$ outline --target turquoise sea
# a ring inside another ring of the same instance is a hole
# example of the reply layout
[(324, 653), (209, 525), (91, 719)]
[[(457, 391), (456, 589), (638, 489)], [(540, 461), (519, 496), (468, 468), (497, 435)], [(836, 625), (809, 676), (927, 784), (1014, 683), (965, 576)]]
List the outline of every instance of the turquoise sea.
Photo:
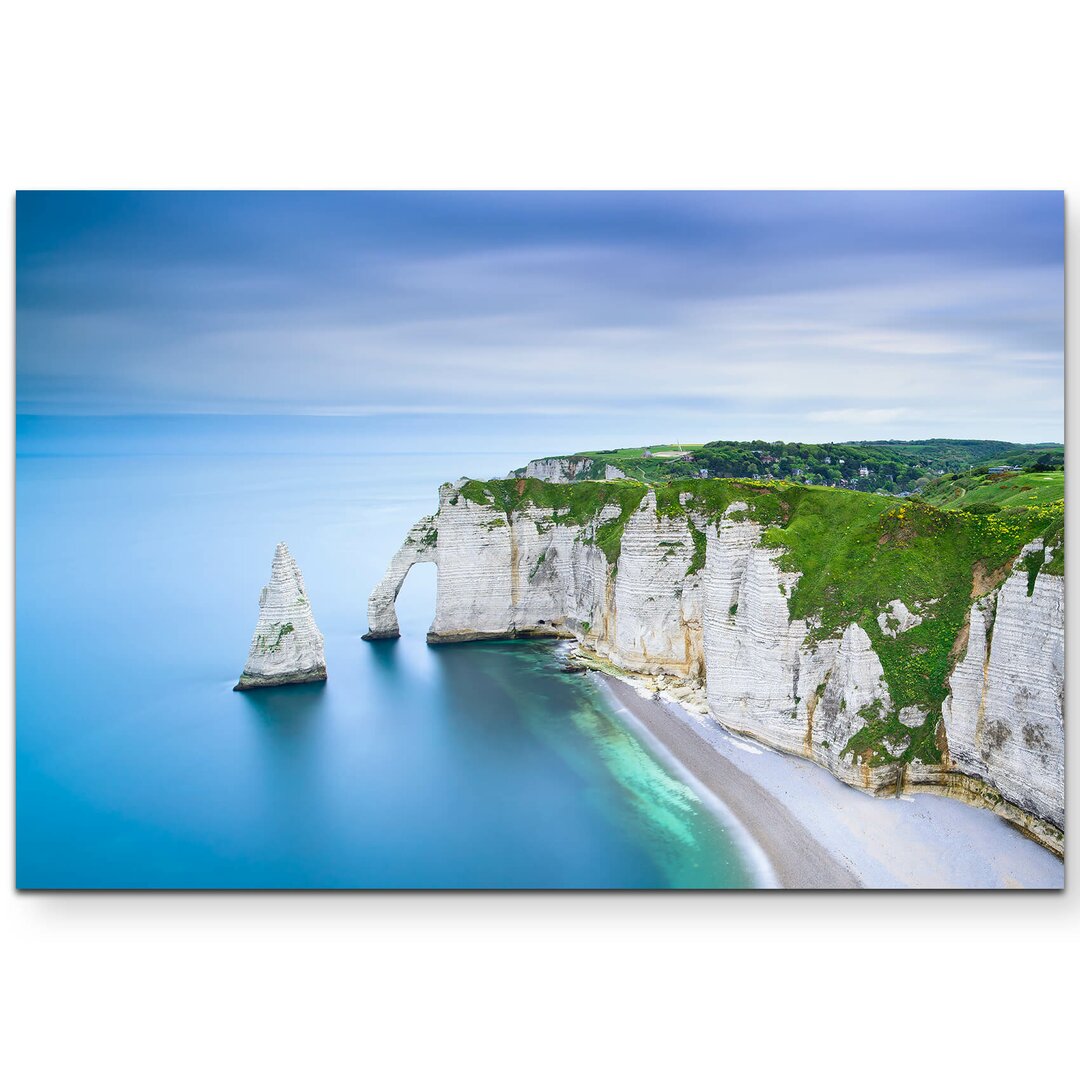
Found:
[[(501, 476), (531, 454), (403, 451), (374, 422), (359, 419), (191, 418), (70, 419), (19, 417), (17, 440), (16, 576), (17, 660), (17, 883), (20, 888), (603, 888), (744, 887), (755, 884), (750, 862), (723, 821), (627, 728), (599, 689), (584, 677), (562, 674), (555, 645), (515, 641), (428, 647), (424, 637), (434, 606), (435, 567), (414, 567), (397, 604), (403, 637), (395, 642), (363, 643), (367, 594), (413, 520), (434, 508), (438, 483), (462, 475)], [(327, 684), (237, 694), (230, 690), (243, 666), (276, 541), (285, 539), (303, 570), (317, 621), (326, 638)]]

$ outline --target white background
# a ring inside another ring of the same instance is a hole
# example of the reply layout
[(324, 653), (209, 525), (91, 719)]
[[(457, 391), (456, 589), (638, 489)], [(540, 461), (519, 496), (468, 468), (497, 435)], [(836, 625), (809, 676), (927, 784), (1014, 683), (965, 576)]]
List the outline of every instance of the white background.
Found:
[[(1080, 195), (1075, 5), (1059, 2), (762, 3), (428, 3), (25, 3), (6, 11), (1, 65), (3, 196), (28, 187), (1065, 187), (1074, 251)], [(10, 797), (0, 800), (5, 888), (0, 901), (0, 1060), (14, 1077), (478, 1076), (897, 1075), (1063, 1076), (1076, 1068), (1078, 915), (1076, 895), (15, 895)], [(12, 784), (12, 691), (8, 689), (2, 777)], [(5, 606), (11, 612), (11, 525), (2, 532)], [(1075, 589), (1070, 589), (1069, 669), (1076, 663)], [(4, 619), (5, 678), (12, 679), (13, 626)], [(0, 414), (8, 454), (13, 446), (11, 398)], [(0, 220), (11, 253), (12, 201)], [(1078, 312), (1075, 276), (1069, 287), (1070, 315)], [(12, 318), (10, 280), (3, 317)]]

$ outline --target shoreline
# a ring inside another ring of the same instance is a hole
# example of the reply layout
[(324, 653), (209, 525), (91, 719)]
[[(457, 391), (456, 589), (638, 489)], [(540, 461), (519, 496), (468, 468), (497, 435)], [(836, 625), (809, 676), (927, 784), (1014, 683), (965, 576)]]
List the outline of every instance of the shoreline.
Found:
[(697, 717), (674, 702), (648, 695), (632, 681), (598, 670), (591, 675), (621, 713), (695, 785), (717, 799), (768, 862), (778, 887), (795, 889), (892, 888), (938, 889), (1005, 888), (1063, 889), (1064, 862), (991, 812), (940, 795), (920, 794), (880, 799), (845, 784), (821, 766), (732, 734), (707, 717)]

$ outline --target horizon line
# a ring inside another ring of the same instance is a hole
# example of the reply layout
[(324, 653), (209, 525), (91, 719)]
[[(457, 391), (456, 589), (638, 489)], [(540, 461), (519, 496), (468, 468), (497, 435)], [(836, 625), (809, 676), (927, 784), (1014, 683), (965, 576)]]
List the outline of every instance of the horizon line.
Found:
[[(26, 411), (16, 408), (15, 419), (86, 420), (115, 420), (119, 419), (148, 420), (189, 418), (292, 420), (296, 419), (319, 420), (361, 419), (390, 416), (490, 416), (585, 415), (577, 412), (540, 410), (504, 410), (468, 408), (457, 410), (441, 409), (412, 409), (347, 412), (274, 412), (183, 410), (144, 412), (56, 412), (32, 410)], [(745, 443), (749, 442), (822, 444), (829, 443), (953, 441), (976, 441), (1035, 446), (1065, 446), (1064, 432), (1060, 439), (1039, 439), (1023, 440), (970, 436), (927, 434), (906, 437), (884, 436), (875, 438), (773, 439), (758, 436), (739, 438), (706, 440), (713, 442)], [(674, 444), (660, 440), (627, 445), (618, 449)], [(570, 451), (565, 456), (604, 452), (596, 449), (589, 451)], [(697, 440), (683, 439), (677, 441), (693, 444)]]

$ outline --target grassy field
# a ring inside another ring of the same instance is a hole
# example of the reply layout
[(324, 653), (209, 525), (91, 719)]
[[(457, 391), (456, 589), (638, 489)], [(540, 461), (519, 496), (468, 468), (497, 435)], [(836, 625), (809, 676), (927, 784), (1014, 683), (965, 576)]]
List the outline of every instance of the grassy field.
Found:
[(1000, 477), (964, 475), (953, 481), (939, 481), (922, 493), (927, 502), (948, 509), (967, 509), (980, 504), (992, 504), (1002, 507), (1045, 506), (1064, 498), (1064, 473), (1059, 471), (1040, 473), (1021, 473)]
[(910, 491), (943, 475), (965, 474), (982, 466), (1005, 464), (1027, 467), (1036, 462), (1061, 467), (1064, 448), (1058, 444), (1020, 444), (982, 440), (929, 440), (921, 442), (890, 441), (822, 444), (724, 440), (716, 442), (664, 444), (588, 451), (556, 456), (590, 462), (578, 479), (603, 480), (606, 466), (614, 466), (640, 482), (651, 483), (697, 478), (703, 471), (710, 478), (754, 478), (785, 480), (870, 492), (882, 491), (893, 494)]
[(681, 452), (691, 452), (701, 449), (703, 444), (684, 443), (680, 445), (674, 444), (662, 444), (646, 447), (626, 448), (604, 451), (588, 451), (572, 456), (601, 457), (611, 461), (642, 459), (645, 449), (655, 455), (666, 456), (676, 455)]
[[(597, 463), (593, 479), (603, 478), (603, 465), (613, 465), (635, 480), (648, 483), (662, 482), (670, 478), (671, 463), (680, 459), (683, 454), (692, 453), (701, 449), (702, 444), (685, 443), (680, 446), (675, 444), (659, 444), (647, 447), (622, 448), (613, 450), (584, 452), (571, 457), (587, 457)], [(651, 453), (650, 458), (643, 455), (647, 449)]]

